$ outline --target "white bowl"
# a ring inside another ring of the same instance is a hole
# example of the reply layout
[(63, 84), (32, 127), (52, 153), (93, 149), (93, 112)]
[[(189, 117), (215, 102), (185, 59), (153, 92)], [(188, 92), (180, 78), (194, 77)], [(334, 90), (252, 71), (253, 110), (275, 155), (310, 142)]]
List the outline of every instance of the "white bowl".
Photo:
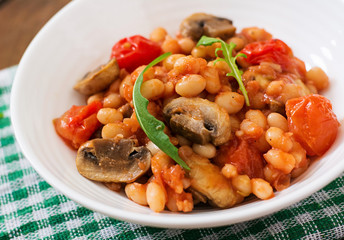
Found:
[(276, 194), (275, 198), (265, 201), (252, 201), (230, 209), (216, 209), (196, 210), (187, 214), (166, 212), (156, 213), (127, 199), (125, 195), (112, 192), (102, 185), (88, 180), (78, 173), (74, 161), (76, 153), (67, 147), (54, 131), (52, 119), (58, 117), (73, 105), (84, 104), (84, 98), (71, 89), (75, 82), (88, 71), (107, 61), (110, 55), (112, 45), (121, 38), (137, 34), (147, 36), (155, 27), (164, 26), (173, 36), (177, 31), (181, 20), (193, 12), (206, 12), (232, 19), (239, 32), (243, 27), (254, 26), (262, 27), (291, 46), (295, 55), (307, 63), (307, 67), (320, 66), (326, 71), (331, 80), (330, 89), (324, 93), (332, 102), (339, 120), (343, 123), (344, 81), (342, 71), (344, 50), (343, 46), (344, 2), (339, 0), (330, 3), (323, 1), (262, 1), (247, 0), (243, 1), (225, 0), (210, 1), (206, 0), (179, 0), (175, 1), (145, 0), (122, 1), (118, 0), (78, 0), (70, 3), (47, 23), (31, 43), (20, 62), (12, 90), (11, 107), (12, 120), (16, 136), (23, 152), (40, 175), (50, 184), (66, 196), (88, 208), (117, 219), (150, 226), (174, 228), (195, 228), (227, 225), (256, 218), (282, 209), (308, 196), (334, 180), (344, 169), (344, 136), (342, 126), (335, 142), (331, 148), (320, 160), (313, 162), (309, 169), (292, 183), (291, 187)]

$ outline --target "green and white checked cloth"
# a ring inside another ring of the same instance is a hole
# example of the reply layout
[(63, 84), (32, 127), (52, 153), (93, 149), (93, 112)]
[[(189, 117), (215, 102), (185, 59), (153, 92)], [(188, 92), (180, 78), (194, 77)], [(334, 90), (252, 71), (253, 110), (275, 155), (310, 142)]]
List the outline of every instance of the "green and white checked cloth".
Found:
[(188, 239), (314, 239), (344, 239), (344, 174), (324, 188), (304, 200), (274, 214), (255, 220), (223, 227), (188, 230), (182, 229), (171, 229), (155, 228), (119, 221), (89, 210), (60, 194), (39, 176), (22, 153), (15, 139), (11, 125), (9, 106), (11, 86), (16, 70), (16, 66), (0, 71), (0, 185), (0, 239)]

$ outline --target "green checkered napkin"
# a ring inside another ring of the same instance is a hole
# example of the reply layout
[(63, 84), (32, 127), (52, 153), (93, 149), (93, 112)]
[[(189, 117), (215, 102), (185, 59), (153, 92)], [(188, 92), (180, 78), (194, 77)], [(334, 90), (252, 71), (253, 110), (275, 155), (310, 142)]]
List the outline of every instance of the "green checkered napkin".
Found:
[(274, 214), (255, 220), (224, 227), (189, 230), (152, 228), (116, 220), (92, 211), (85, 208), (57, 192), (38, 175), (21, 152), (13, 134), (10, 118), (9, 104), (11, 86), (16, 70), (16, 66), (0, 71), (0, 191), (0, 239), (339, 239), (344, 238), (344, 174), (324, 188), (302, 201)]

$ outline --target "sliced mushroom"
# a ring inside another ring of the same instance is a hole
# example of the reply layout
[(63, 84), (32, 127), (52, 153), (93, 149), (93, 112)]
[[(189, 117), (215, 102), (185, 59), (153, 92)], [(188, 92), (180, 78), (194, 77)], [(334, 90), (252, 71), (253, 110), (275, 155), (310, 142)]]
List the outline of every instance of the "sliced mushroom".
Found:
[(80, 174), (89, 179), (104, 182), (131, 182), (147, 172), (150, 167), (150, 163), (151, 155), (149, 151), (146, 147), (134, 147), (134, 141), (129, 139), (123, 139), (116, 143), (115, 141), (108, 139), (94, 139), (85, 143), (79, 148), (76, 159), (76, 165)]
[(213, 102), (200, 98), (189, 98), (181, 97), (173, 100), (164, 107), (163, 112), (164, 117), (173, 132), (183, 136), (194, 143), (203, 144), (210, 142), (217, 146), (223, 144), (229, 140), (231, 132), (230, 119), (226, 111)]
[(236, 202), (236, 196), (234, 191), (228, 180), (222, 175), (219, 168), (211, 163), (208, 159), (195, 154), (189, 146), (184, 146), (179, 148), (179, 155), (186, 163), (190, 167), (190, 171), (188, 171), (188, 174), (191, 179), (191, 187), (208, 198), (213, 205), (223, 208), (232, 207)]
[(198, 204), (199, 203), (205, 203), (203, 204), (207, 203), (208, 198), (193, 188), (191, 186), (188, 190), (192, 195), (194, 203), (194, 205)]
[(197, 42), (203, 34), (210, 37), (217, 37), (221, 38), (225, 40), (231, 37), (235, 34), (236, 28), (232, 25), (232, 21), (228, 19), (215, 16), (203, 13), (195, 13), (183, 20), (180, 26), (180, 32), (182, 36), (190, 38)]
[(106, 64), (99, 67), (95, 70), (86, 74), (86, 76), (82, 79), (76, 84), (75, 83), (74, 89), (82, 94), (87, 95), (89, 95), (94, 94), (103, 90), (110, 86), (110, 85), (119, 75), (119, 71), (120, 73), (119, 67), (115, 58), (113, 58)]

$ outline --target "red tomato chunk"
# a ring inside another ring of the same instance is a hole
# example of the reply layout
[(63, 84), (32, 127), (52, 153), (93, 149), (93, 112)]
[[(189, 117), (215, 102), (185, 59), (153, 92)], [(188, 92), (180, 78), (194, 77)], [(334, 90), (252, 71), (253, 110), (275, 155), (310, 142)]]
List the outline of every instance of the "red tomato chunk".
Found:
[(260, 152), (251, 144), (247, 141), (243, 139), (237, 139), (232, 141), (225, 145), (221, 146), (219, 153), (215, 159), (215, 163), (222, 167), (227, 163), (229, 163), (236, 166), (239, 174), (245, 174), (252, 178), (263, 178), (263, 170), (265, 162)]
[(245, 46), (246, 47), (240, 51), (248, 57), (244, 60), (252, 65), (257, 65), (263, 62), (270, 62), (275, 63), (281, 65), (282, 69), (285, 71), (297, 74), (302, 77), (304, 77), (306, 72), (305, 66), (304, 62), (297, 58), (293, 56), (293, 53), (291, 49), (287, 44), (282, 41), (278, 39), (270, 39), (272, 40), (254, 42), (249, 44)]
[(146, 65), (148, 64), (160, 55), (162, 51), (160, 46), (156, 43), (147, 39), (139, 35), (135, 35), (130, 37), (122, 39), (113, 46), (112, 51), (111, 58), (115, 57), (117, 61), (120, 68), (124, 68), (128, 71), (131, 72), (141, 65)]
[(336, 116), (332, 110), (332, 106), (329, 100), (321, 95), (314, 94), (298, 98), (288, 100), (286, 104), (286, 112), (288, 119), (289, 130), (293, 133), (296, 139), (305, 149), (308, 155), (312, 156), (316, 155), (321, 156), (328, 150), (333, 143), (337, 135), (339, 124)]
[(97, 119), (97, 113), (102, 107), (102, 103), (98, 101), (95, 101), (85, 106), (72, 106), (71, 109), (64, 113), (61, 117), (54, 120), (55, 129), (59, 136), (63, 138), (67, 144), (77, 149), (92, 136), (92, 134), (102, 125)]

